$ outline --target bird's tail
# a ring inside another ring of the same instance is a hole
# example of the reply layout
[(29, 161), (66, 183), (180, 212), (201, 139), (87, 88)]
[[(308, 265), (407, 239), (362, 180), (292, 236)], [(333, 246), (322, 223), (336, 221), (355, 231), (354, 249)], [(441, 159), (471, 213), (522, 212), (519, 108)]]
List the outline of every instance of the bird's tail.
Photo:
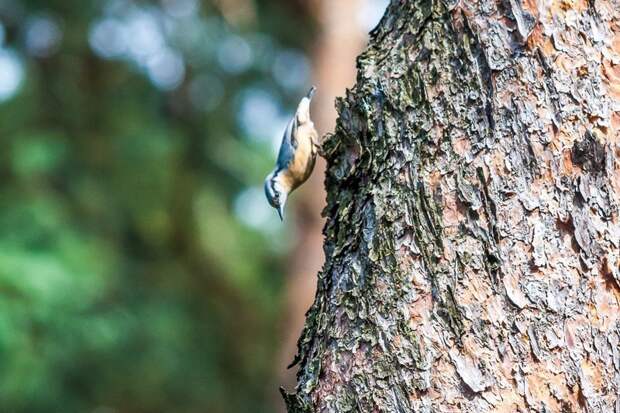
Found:
[(310, 101), (313, 97), (315, 93), (317, 88), (314, 86), (312, 86), (306, 96)]

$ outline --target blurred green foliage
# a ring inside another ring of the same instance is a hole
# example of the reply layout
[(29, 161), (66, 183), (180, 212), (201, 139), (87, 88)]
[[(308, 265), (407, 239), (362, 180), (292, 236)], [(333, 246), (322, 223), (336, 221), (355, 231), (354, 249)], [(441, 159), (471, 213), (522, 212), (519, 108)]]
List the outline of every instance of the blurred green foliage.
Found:
[(272, 212), (266, 213), (259, 187), (274, 158), (269, 125), (284, 115), (307, 85), (307, 62), (300, 51), (311, 34), (311, 22), (286, 1), (235, 1), (246, 6), (245, 14), (226, 16), (226, 1), (167, 0), (147, 2), (124, 0), (0, 0), (1, 47), (8, 57), (0, 61), (0, 70), (16, 66), (23, 77), (14, 92), (6, 71), (0, 74), (0, 90), (6, 90), (0, 105), (0, 301), (0, 412), (96, 412), (273, 412), (274, 371), (280, 309), (281, 275), (277, 251), (286, 245)]

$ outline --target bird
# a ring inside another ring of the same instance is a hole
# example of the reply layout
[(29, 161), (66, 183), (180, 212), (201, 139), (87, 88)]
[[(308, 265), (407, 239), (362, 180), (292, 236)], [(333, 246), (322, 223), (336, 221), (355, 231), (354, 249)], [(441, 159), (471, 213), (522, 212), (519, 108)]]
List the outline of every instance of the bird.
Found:
[(306, 96), (302, 98), (298, 105), (296, 112), (286, 127), (279, 150), (275, 167), (265, 180), (264, 187), (266, 197), (270, 205), (277, 210), (280, 219), (284, 220), (284, 208), (290, 193), (304, 183), (310, 176), (314, 168), (317, 153), (320, 146), (318, 133), (315, 128), (310, 116), (310, 104), (316, 90), (316, 86), (312, 86)]

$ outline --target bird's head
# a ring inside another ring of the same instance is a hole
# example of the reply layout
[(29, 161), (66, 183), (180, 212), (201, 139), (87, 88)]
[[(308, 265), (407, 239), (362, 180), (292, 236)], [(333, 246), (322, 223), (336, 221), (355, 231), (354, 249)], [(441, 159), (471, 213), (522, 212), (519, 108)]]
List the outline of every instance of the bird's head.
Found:
[(279, 175), (276, 173), (271, 173), (266, 179), (264, 185), (265, 194), (268, 201), (271, 206), (276, 209), (278, 213), (281, 220), (283, 220), (284, 210), (288, 195), (288, 192), (283, 184), (279, 178)]

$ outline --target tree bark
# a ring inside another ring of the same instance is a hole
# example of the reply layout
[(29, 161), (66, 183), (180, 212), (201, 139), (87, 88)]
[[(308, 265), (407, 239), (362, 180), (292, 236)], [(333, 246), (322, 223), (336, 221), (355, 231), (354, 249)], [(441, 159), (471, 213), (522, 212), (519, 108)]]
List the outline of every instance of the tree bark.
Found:
[(328, 200), (324, 250), (327, 260), (318, 278), (317, 292), (298, 345), (299, 374), (295, 392), (284, 396), (290, 412), (620, 412), (620, 91), (620, 2), (616, 0), (478, 0), (393, 0), (379, 26), (372, 33), (369, 47), (358, 59), (358, 85), (337, 103), (339, 115), (335, 133), (324, 142)]

